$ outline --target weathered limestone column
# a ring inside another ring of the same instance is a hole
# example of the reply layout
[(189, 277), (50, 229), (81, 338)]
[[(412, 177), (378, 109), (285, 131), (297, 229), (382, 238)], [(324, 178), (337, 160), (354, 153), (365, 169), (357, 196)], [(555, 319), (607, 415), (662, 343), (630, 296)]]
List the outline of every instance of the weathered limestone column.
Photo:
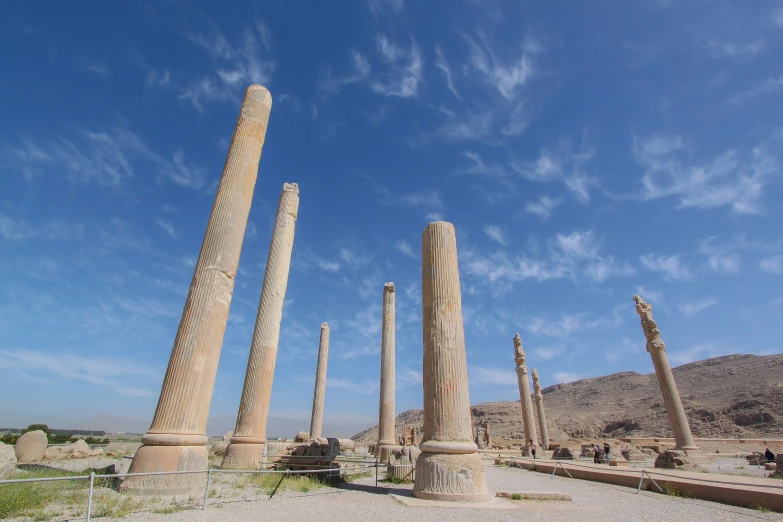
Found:
[(653, 318), (652, 307), (639, 296), (633, 296), (636, 306), (636, 310), (640, 317), (643, 331), (647, 341), (646, 348), (650, 354), (653, 362), (656, 374), (662, 393), (669, 420), (674, 434), (676, 449), (687, 450), (699, 450), (698, 446), (694, 442), (690, 428), (666, 354), (666, 345), (660, 338), (660, 333), (656, 323)]
[(413, 493), (415, 497), (434, 500), (473, 501), (485, 500), (489, 498), (481, 460), (472, 436), (471, 418), (466, 357), (455, 229), (451, 223), (441, 221), (428, 224), (422, 236), (423, 375), (424, 393), (424, 435), (420, 447)]
[(532, 376), (534, 388), (534, 393), (539, 423), (539, 428), (541, 439), (541, 443), (544, 449), (547, 449), (549, 444), (548, 430), (543, 402), (543, 395), (541, 391), (539, 376), (537, 370), (533, 369), (532, 372)]
[(523, 448), (530, 443), (530, 440), (537, 441), (534, 415), (529, 382), (527, 374), (526, 358), (519, 333), (516, 333), (513, 339), (515, 351), (516, 371), (517, 371), (521, 404), (523, 425), (524, 439)]
[(381, 364), (380, 398), (379, 411), (379, 433), (376, 454), (382, 462), (386, 462), (391, 455), (391, 450), (399, 447), (395, 438), (395, 290), (394, 283), (388, 282), (384, 284), (382, 307), (382, 331)]
[[(272, 102), (270, 91), (259, 85), (251, 85), (246, 91), (188, 294), (168, 365), (154, 419), (133, 459), (129, 473), (208, 469), (206, 423), (243, 240), (255, 185)], [(174, 494), (203, 492), (207, 474), (184, 474), (126, 478), (120, 487), (122, 491), (156, 494)]]
[(330, 332), (327, 322), (321, 324), (318, 360), (311, 419), (310, 434), (310, 440), (322, 437), (322, 427), (326, 380), (327, 364), (329, 344), (329, 336)]
[(250, 351), (248, 365), (235, 430), (226, 449), (222, 463), (223, 468), (256, 469), (260, 461), (260, 454), (264, 449), (266, 428), (284, 303), (289, 273), (299, 201), (298, 185), (285, 183), (283, 187), (278, 206), (265, 273)]

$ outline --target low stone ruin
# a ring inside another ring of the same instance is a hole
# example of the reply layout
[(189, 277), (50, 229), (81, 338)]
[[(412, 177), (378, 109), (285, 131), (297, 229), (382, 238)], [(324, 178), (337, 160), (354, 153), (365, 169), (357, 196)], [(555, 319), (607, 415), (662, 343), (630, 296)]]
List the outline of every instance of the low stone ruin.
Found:
[(415, 471), (416, 461), (421, 453), (417, 446), (403, 446), (401, 449), (392, 455), (387, 465), (387, 473), (389, 478), (402, 482), (413, 482), (415, 479)]
[(222, 440), (212, 446), (210, 453), (215, 456), (223, 456), (230, 442), (230, 440), (234, 433), (233, 431), (228, 431), (224, 436)]
[(43, 458), (47, 460), (79, 459), (103, 455), (104, 451), (101, 449), (91, 450), (88, 444), (84, 440), (80, 439), (75, 442), (64, 446), (51, 446), (46, 449)]
[(41, 430), (34, 430), (22, 434), (16, 442), (14, 447), (17, 461), (20, 463), (24, 463), (40, 461), (44, 458), (48, 443), (47, 436), (45, 432)]
[(14, 447), (0, 442), (0, 479), (4, 479), (14, 471), (17, 463), (17, 458), (15, 452)]
[(654, 466), (656, 468), (671, 469), (696, 470), (700, 468), (690, 460), (683, 451), (677, 450), (665, 450), (659, 454), (655, 461)]
[(564, 446), (561, 446), (554, 449), (552, 456), (553, 459), (564, 460), (574, 460), (574, 456), (572, 452), (569, 448)]
[(302, 431), (300, 431), (295, 435), (294, 440), (295, 443), (305, 443), (309, 441), (310, 437), (309, 433)]
[(768, 476), (771, 478), (779, 478), (783, 479), (783, 453), (778, 453), (776, 456), (776, 469), (773, 473)]

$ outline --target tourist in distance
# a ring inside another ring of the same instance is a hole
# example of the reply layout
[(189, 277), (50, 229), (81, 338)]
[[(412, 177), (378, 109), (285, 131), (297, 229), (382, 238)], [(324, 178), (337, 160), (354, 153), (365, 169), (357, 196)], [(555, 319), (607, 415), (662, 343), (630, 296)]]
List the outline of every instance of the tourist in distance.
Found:
[(594, 463), (598, 464), (599, 462), (600, 464), (599, 457), (599, 449), (597, 444), (594, 444), (593, 446), (594, 458)]
[(765, 456), (768, 462), (774, 462), (776, 457), (774, 453), (768, 448), (766, 448), (765, 452)]
[(535, 460), (536, 458), (536, 446), (533, 440), (531, 439), (529, 444), (531, 455), (532, 455)]
[(606, 464), (609, 465), (610, 461), (610, 447), (608, 443), (604, 443), (604, 447), (605, 459)]

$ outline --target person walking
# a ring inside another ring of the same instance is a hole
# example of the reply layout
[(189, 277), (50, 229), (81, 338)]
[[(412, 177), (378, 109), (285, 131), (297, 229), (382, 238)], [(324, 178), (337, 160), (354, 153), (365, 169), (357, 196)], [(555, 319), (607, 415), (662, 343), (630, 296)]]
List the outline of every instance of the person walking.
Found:
[(768, 448), (766, 448), (765, 452), (765, 456), (766, 458), (769, 463), (775, 462), (775, 458), (776, 458), (775, 454)]
[(530, 450), (530, 452), (533, 458), (536, 459), (536, 446), (532, 439), (531, 439), (529, 444)]
[(599, 449), (597, 444), (595, 444), (593, 445), (594, 457), (594, 463), (598, 464), (600, 463), (599, 456)]
[(605, 461), (608, 466), (610, 463), (610, 453), (611, 449), (608, 443), (604, 443), (604, 447)]

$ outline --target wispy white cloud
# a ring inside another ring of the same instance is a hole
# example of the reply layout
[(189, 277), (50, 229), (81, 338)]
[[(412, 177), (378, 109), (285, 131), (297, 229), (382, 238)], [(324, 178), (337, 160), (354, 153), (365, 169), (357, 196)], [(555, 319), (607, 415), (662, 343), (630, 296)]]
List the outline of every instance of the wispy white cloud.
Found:
[(588, 175), (585, 169), (595, 153), (583, 138), (583, 143), (577, 151), (573, 151), (568, 141), (563, 139), (555, 148), (542, 148), (537, 159), (533, 161), (512, 161), (511, 168), (524, 178), (534, 182), (545, 183), (557, 182), (562, 183), (565, 188), (572, 193), (579, 202), (585, 204), (591, 201), (590, 191), (600, 186), (600, 181), (596, 177)]
[(765, 47), (764, 41), (758, 40), (743, 44), (739, 44), (731, 42), (720, 42), (714, 39), (710, 39), (704, 46), (704, 50), (707, 56), (717, 59), (727, 58), (731, 59), (752, 58), (758, 55)]
[(171, 222), (158, 218), (156, 220), (157, 225), (172, 237), (176, 237), (176, 231), (174, 226)]
[(70, 223), (59, 221), (49, 221), (39, 224), (33, 225), (27, 221), (0, 214), (0, 236), (8, 240), (21, 241), (37, 237), (49, 240), (58, 240), (81, 239), (85, 234), (85, 228), (83, 224), (79, 223)]
[(276, 63), (271, 57), (271, 33), (263, 22), (257, 21), (242, 33), (241, 41), (236, 44), (231, 42), (214, 22), (204, 15), (192, 11), (191, 26), (183, 32), (186, 38), (209, 54), (213, 63), (213, 72), (191, 82), (181, 88), (180, 99), (188, 101), (200, 112), (204, 111), (207, 103), (233, 101), (239, 97), (246, 86), (255, 83), (266, 85), (271, 83), (273, 73), (276, 68)]
[(737, 92), (726, 101), (730, 107), (737, 108), (749, 102), (762, 95), (776, 92), (783, 89), (783, 76), (775, 78), (770, 77), (746, 89)]
[(545, 195), (539, 197), (537, 201), (530, 201), (525, 204), (525, 208), (526, 212), (536, 215), (543, 221), (544, 221), (550, 218), (555, 208), (560, 205), (563, 201), (560, 197), (555, 199)]
[(108, 77), (112, 75), (108, 67), (102, 64), (89, 64), (84, 67), (88, 71), (101, 76)]
[(329, 388), (341, 389), (363, 394), (371, 394), (377, 392), (378, 388), (378, 382), (368, 380), (361, 382), (355, 382), (347, 379), (337, 378), (327, 378), (326, 386)]
[(626, 263), (617, 263), (612, 256), (602, 255), (600, 241), (593, 231), (576, 231), (566, 235), (560, 234), (547, 242), (547, 257), (511, 256), (502, 251), (491, 253), (474, 251), (470, 246), (462, 248), (460, 252), (460, 265), (466, 274), (484, 279), (490, 283), (494, 283), (508, 289), (508, 283), (519, 282), (530, 279), (540, 281), (568, 278), (574, 280), (586, 280), (596, 282), (601, 282), (612, 276), (628, 276), (633, 274), (635, 270)]
[(476, 384), (481, 385), (486, 384), (515, 387), (518, 386), (518, 380), (515, 371), (511, 370), (504, 370), (492, 368), (478, 367), (469, 367), (469, 378), (470, 384)]
[(749, 152), (731, 149), (706, 162), (698, 164), (686, 164), (679, 158), (688, 148), (685, 139), (678, 135), (654, 135), (644, 139), (633, 138), (633, 153), (636, 160), (644, 169), (641, 197), (646, 200), (674, 197), (678, 199), (680, 208), (694, 207), (703, 209), (730, 206), (735, 213), (760, 213), (763, 209), (761, 198), (768, 178), (779, 170), (777, 152), (783, 133), (778, 131)]
[(55, 136), (35, 142), (27, 137), (21, 137), (19, 146), (6, 142), (0, 149), (0, 166), (22, 172), (30, 180), (49, 171), (65, 172), (68, 178), (75, 182), (88, 183), (92, 182), (100, 185), (118, 187), (135, 177), (137, 166), (151, 165), (158, 174), (158, 182), (166, 181), (196, 190), (204, 186), (206, 177), (203, 170), (187, 163), (181, 150), (174, 153), (170, 161), (154, 150), (136, 134), (123, 127), (115, 126), (99, 132), (83, 130), (77, 131), (71, 136)]
[(716, 299), (706, 299), (700, 301), (687, 303), (683, 303), (678, 305), (679, 310), (686, 316), (692, 316), (701, 311), (716, 305), (720, 302)]
[(553, 374), (554, 379), (559, 383), (567, 383), (577, 381), (586, 378), (584, 374), (568, 372), (557, 372)]
[(469, 47), (468, 67), (479, 73), (487, 83), (495, 88), (505, 98), (509, 100), (515, 99), (520, 88), (526, 84), (534, 77), (536, 73), (531, 56), (523, 50), (518, 57), (504, 63), (490, 47), (485, 36), (479, 33), (476, 39), (461, 32), (461, 35)]
[(387, 11), (396, 14), (402, 11), (404, 7), (404, 0), (365, 0), (374, 17), (378, 17), (382, 12)]
[(407, 256), (414, 258), (418, 257), (408, 242), (404, 239), (401, 239), (396, 242), (394, 246), (396, 250)]
[(440, 47), (435, 46), (436, 56), (435, 66), (442, 72), (448, 89), (456, 98), (460, 100), (462, 99), (453, 82), (451, 69)]
[(47, 352), (25, 349), (2, 349), (0, 353), (0, 371), (19, 372), (28, 372), (34, 375), (53, 375), (69, 379), (85, 381), (95, 385), (110, 388), (121, 395), (143, 397), (150, 397), (156, 395), (149, 390), (119, 386), (116, 383), (128, 380), (150, 379), (152, 383), (160, 378), (159, 372), (150, 369), (148, 365), (140, 365), (130, 360), (124, 360), (114, 357), (110, 359), (105, 357), (96, 355), (87, 357), (69, 352)]
[(643, 267), (650, 271), (662, 273), (666, 281), (686, 281), (691, 279), (691, 274), (689, 268), (682, 259), (682, 254), (672, 255), (669, 256), (663, 255), (646, 254), (640, 257), (640, 262)]
[(404, 98), (410, 98), (418, 96), (418, 87), (421, 79), (424, 62), (419, 47), (411, 36), (409, 49), (405, 49), (389, 39), (386, 35), (379, 33), (376, 37), (376, 44), (381, 59), (386, 65), (388, 69), (385, 73), (382, 73), (370, 83), (371, 89), (376, 93), (387, 96), (396, 96)]
[(326, 75), (318, 81), (318, 88), (327, 95), (331, 95), (339, 93), (345, 86), (362, 81), (370, 75), (371, 69), (370, 63), (363, 54), (353, 49), (351, 55), (353, 66), (353, 70), (350, 74), (342, 76), (333, 76), (330, 66), (326, 70)]
[(495, 225), (485, 225), (484, 230), (485, 234), (491, 239), (497, 243), (503, 246), (507, 246), (507, 240), (505, 232), (499, 226)]
[(637, 295), (641, 296), (644, 300), (657, 305), (663, 303), (663, 292), (658, 290), (648, 289), (642, 286), (638, 286), (636, 290)]
[(762, 259), (759, 263), (759, 267), (764, 271), (776, 275), (783, 275), (783, 255), (777, 255)]

